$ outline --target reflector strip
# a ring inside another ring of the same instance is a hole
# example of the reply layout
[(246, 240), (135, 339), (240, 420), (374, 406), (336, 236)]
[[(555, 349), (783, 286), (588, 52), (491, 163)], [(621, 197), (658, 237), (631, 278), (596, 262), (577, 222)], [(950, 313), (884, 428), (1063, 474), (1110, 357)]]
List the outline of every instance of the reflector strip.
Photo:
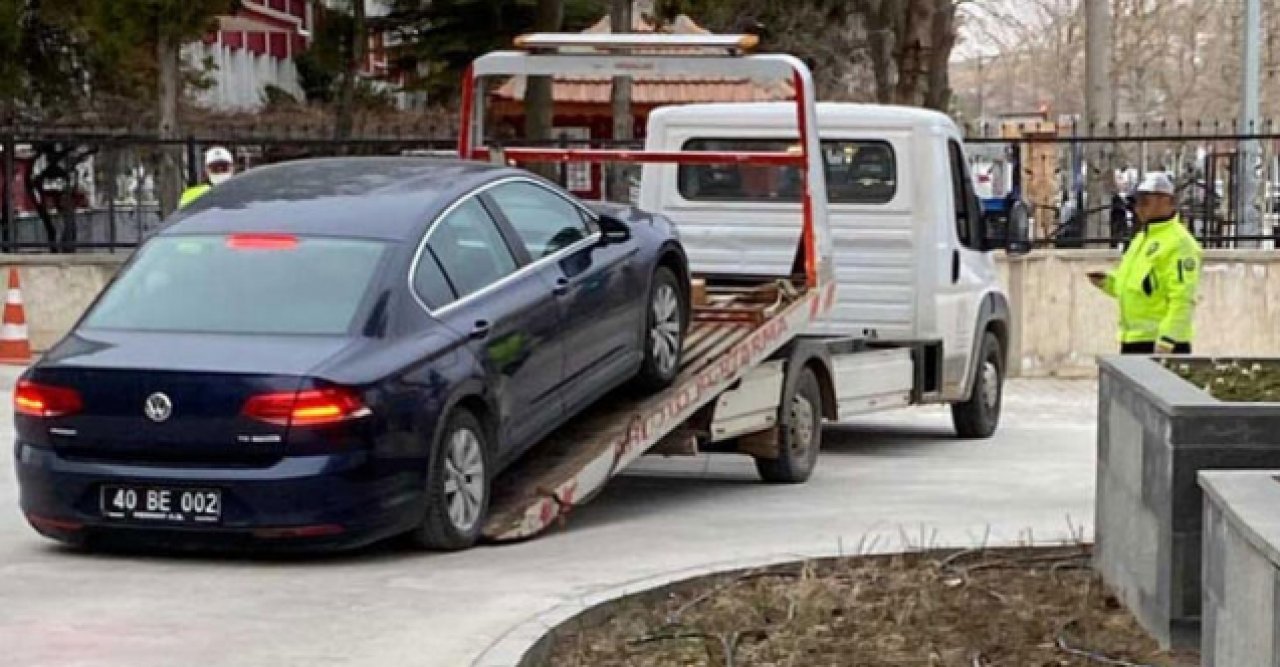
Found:
[(335, 524), (319, 524), (289, 527), (263, 528), (252, 531), (254, 536), (261, 539), (277, 539), (300, 538), (332, 536), (341, 534), (346, 531), (343, 526)]
[(83, 528), (83, 524), (79, 522), (74, 521), (51, 518), (33, 514), (26, 514), (28, 521), (34, 526), (41, 529), (65, 532), (72, 532), (77, 531)]

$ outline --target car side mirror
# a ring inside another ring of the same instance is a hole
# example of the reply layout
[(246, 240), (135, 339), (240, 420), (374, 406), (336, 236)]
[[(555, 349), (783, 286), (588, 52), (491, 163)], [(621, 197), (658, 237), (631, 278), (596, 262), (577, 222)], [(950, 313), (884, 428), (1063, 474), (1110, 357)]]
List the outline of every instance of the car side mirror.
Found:
[(1024, 201), (1018, 200), (1012, 203), (1009, 212), (1006, 225), (1006, 236), (1004, 240), (1003, 248), (1009, 256), (1019, 256), (1029, 254), (1032, 248), (1030, 237), (1030, 209)]
[(982, 251), (1005, 250), (1009, 256), (1020, 256), (1030, 252), (1029, 226), (1030, 218), (1026, 204), (1021, 201), (1012, 201), (1006, 211), (984, 210), (981, 217), (982, 237)]
[(606, 214), (603, 214), (598, 217), (597, 222), (601, 232), (601, 236), (600, 241), (601, 245), (620, 243), (630, 240), (631, 236), (631, 230), (629, 225), (621, 220)]

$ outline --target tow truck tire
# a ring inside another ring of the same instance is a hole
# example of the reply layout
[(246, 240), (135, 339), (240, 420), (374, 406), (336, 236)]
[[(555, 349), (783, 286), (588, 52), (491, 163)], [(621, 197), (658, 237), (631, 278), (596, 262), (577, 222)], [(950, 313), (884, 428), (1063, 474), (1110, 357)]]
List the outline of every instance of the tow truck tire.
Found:
[(487, 515), (490, 497), (489, 452), (483, 426), (472, 413), (464, 409), (458, 409), (450, 416), (432, 455), (426, 483), (426, 511), (422, 523), (409, 534), (412, 541), (422, 548), (444, 551), (462, 550), (473, 546), (480, 537)]
[(804, 483), (809, 478), (815, 468), (822, 438), (822, 390), (814, 371), (805, 367), (797, 381), (793, 393), (785, 402), (782, 408), (791, 412), (786, 419), (780, 419), (778, 458), (755, 458), (756, 467), (762, 480), (769, 483), (786, 484)]
[(679, 371), (688, 317), (687, 295), (680, 287), (675, 275), (670, 269), (659, 265), (652, 278), (645, 308), (646, 316), (642, 342), (644, 354), (640, 370), (636, 378), (636, 383), (641, 389), (651, 392), (663, 389), (671, 385)]
[(994, 434), (998, 426), (1002, 404), (1004, 379), (1003, 356), (999, 339), (989, 330), (984, 335), (972, 392), (969, 401), (952, 404), (953, 424), (959, 437), (966, 439), (987, 439)]

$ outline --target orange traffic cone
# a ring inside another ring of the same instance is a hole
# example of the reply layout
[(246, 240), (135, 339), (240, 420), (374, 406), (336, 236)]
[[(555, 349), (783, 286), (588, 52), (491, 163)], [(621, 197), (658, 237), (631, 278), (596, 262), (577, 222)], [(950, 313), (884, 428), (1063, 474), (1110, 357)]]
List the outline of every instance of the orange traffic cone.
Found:
[(27, 365), (33, 360), (28, 333), (18, 271), (14, 267), (10, 267), (8, 284), (2, 322), (0, 322), (0, 363), (7, 364)]

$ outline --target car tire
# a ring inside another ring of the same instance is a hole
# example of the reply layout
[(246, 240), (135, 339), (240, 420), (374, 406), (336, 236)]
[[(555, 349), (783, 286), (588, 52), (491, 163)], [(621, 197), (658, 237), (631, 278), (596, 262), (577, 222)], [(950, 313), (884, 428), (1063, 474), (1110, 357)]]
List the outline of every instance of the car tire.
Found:
[(951, 405), (953, 423), (958, 436), (965, 439), (989, 439), (998, 428), (1003, 396), (1004, 370), (1002, 349), (999, 339), (989, 330), (984, 335), (973, 387), (969, 400)]
[(790, 411), (785, 420), (780, 417), (779, 422), (783, 425), (779, 430), (778, 454), (776, 458), (755, 457), (756, 469), (764, 482), (780, 484), (793, 484), (806, 482), (816, 466), (822, 438), (822, 389), (814, 372), (809, 368), (805, 368), (798, 379), (791, 396), (784, 404), (784, 408)]
[(480, 537), (487, 515), (491, 493), (489, 451), (485, 428), (470, 411), (459, 409), (450, 416), (432, 453), (427, 478), (425, 515), (421, 523), (410, 535), (414, 543), (426, 549), (446, 551), (462, 550), (473, 546)]
[(670, 268), (660, 265), (653, 275), (645, 310), (645, 328), (643, 334), (643, 360), (635, 383), (641, 388), (650, 392), (660, 390), (671, 385), (679, 373), (688, 316), (687, 296)]

